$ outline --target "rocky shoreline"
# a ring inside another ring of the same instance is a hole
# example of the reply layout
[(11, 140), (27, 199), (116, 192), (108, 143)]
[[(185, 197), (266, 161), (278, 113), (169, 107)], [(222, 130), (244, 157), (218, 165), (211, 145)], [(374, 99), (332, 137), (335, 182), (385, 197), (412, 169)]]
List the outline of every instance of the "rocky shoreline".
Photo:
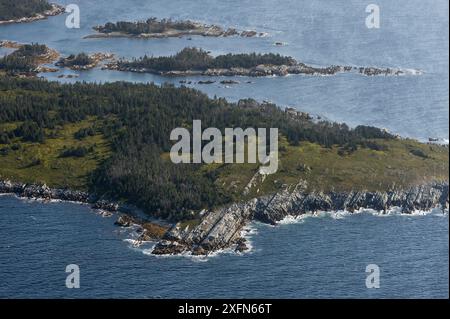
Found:
[(111, 201), (100, 199), (86, 192), (63, 189), (52, 189), (45, 185), (26, 184), (0, 180), (0, 194), (5, 193), (14, 194), (20, 197), (27, 198), (70, 201), (89, 204), (94, 209), (110, 212), (121, 212), (115, 224), (122, 227), (137, 226), (138, 237), (133, 244), (137, 246), (144, 241), (157, 241), (151, 254), (160, 255), (175, 255), (184, 254), (205, 256), (220, 250), (230, 249), (240, 253), (248, 250), (245, 235), (245, 226), (254, 221), (275, 225), (286, 217), (291, 216), (295, 217), (303, 214), (321, 211), (342, 211), (355, 212), (361, 209), (371, 209), (385, 214), (387, 210), (397, 207), (405, 214), (410, 214), (417, 210), (428, 210), (439, 208), (448, 210), (449, 204), (449, 182), (438, 182), (420, 185), (404, 189), (393, 189), (382, 192), (356, 191), (352, 192), (308, 192), (306, 182), (302, 181), (272, 195), (256, 198), (244, 203), (236, 203), (214, 210), (200, 212), (202, 217), (198, 224), (192, 227), (186, 226), (183, 230), (180, 223), (173, 225), (153, 222), (145, 218), (143, 214), (136, 214), (136, 208)]
[(24, 17), (16, 19), (0, 21), (0, 25), (6, 24), (21, 23), (27, 23), (40, 20), (46, 19), (49, 17), (59, 15), (65, 12), (65, 8), (64, 7), (57, 4), (51, 4), (52, 8), (41, 13), (37, 13), (33, 16), (29, 17)]
[[(102, 67), (101, 69), (140, 73), (147, 73), (170, 77), (206, 76), (241, 76), (254, 77), (277, 76), (286, 76), (292, 74), (314, 75), (321, 76), (328, 76), (335, 75), (339, 73), (355, 73), (367, 76), (398, 76), (408, 74), (403, 70), (395, 68), (362, 67), (344, 66), (333, 65), (326, 67), (317, 67), (309, 66), (303, 63), (296, 63), (293, 65), (260, 65), (250, 68), (242, 68), (238, 67), (234, 68), (197, 70), (177, 71), (160, 71), (146, 68), (126, 67), (121, 66), (116, 60)], [(414, 74), (421, 74), (417, 70)]]
[(119, 216), (115, 223), (117, 226), (124, 227), (137, 226), (136, 231), (139, 235), (134, 244), (137, 247), (142, 241), (156, 240), (161, 239), (171, 225), (167, 223), (158, 223), (153, 220), (146, 218), (145, 214), (135, 207), (127, 204), (122, 204), (112, 201), (99, 198), (86, 192), (67, 189), (51, 188), (46, 185), (30, 184), (12, 182), (8, 180), (0, 180), (0, 194), (13, 194), (21, 198), (40, 199), (47, 201), (54, 200), (58, 200), (90, 205), (92, 209), (101, 211), (102, 216), (108, 217), (115, 213)]
[(242, 233), (244, 226), (253, 220), (274, 225), (288, 216), (297, 216), (307, 213), (313, 213), (319, 211), (334, 211), (343, 210), (354, 212), (360, 209), (371, 209), (382, 212), (398, 206), (403, 213), (412, 213), (416, 210), (429, 210), (435, 208), (449, 209), (449, 183), (436, 183), (417, 186), (402, 190), (393, 189), (385, 192), (350, 192), (346, 193), (334, 192), (329, 193), (315, 192), (305, 192), (306, 184), (301, 182), (296, 185), (270, 196), (261, 197), (242, 204), (234, 204), (225, 208), (207, 212), (199, 225), (191, 229), (181, 229), (176, 225), (165, 234), (163, 238), (154, 248), (152, 254), (174, 255), (184, 253), (195, 255), (207, 255), (215, 251), (228, 248), (241, 252), (247, 249), (246, 240)]
[(88, 59), (89, 59), (89, 63), (81, 65), (72, 63), (76, 57), (72, 55), (67, 57), (61, 58), (56, 64), (55, 62), (55, 66), (62, 67), (66, 67), (71, 69), (72, 70), (77, 71), (84, 70), (88, 70), (92, 69), (96, 67), (101, 63), (106, 60), (110, 60), (114, 59), (114, 54), (110, 53), (106, 53), (99, 52), (87, 55)]

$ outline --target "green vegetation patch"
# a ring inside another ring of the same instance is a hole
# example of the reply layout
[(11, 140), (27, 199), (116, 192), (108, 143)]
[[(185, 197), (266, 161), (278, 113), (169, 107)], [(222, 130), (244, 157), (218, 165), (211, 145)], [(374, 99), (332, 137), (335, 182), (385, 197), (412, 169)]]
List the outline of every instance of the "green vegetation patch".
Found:
[(118, 62), (119, 69), (128, 68), (143, 68), (155, 71), (177, 71), (198, 70), (202, 71), (213, 68), (225, 69), (234, 68), (251, 68), (262, 64), (275, 65), (292, 65), (297, 62), (291, 57), (287, 57), (272, 53), (263, 54), (249, 53), (220, 55), (216, 57), (211, 56), (208, 52), (197, 48), (185, 48), (174, 56), (164, 57), (150, 57), (146, 56), (130, 61), (122, 60)]
[(44, 0), (0, 0), (0, 21), (6, 21), (26, 17), (32, 17), (37, 14), (41, 13), (52, 8), (48, 1)]
[[(100, 133), (80, 140), (75, 138), (75, 133), (81, 129), (91, 127), (96, 119), (90, 119), (74, 124), (69, 124), (50, 130), (46, 130), (46, 138), (44, 143), (23, 141), (20, 137), (14, 138), (7, 144), (0, 144), (0, 162), (0, 178), (33, 183), (45, 183), (52, 187), (67, 187), (72, 189), (87, 190), (89, 179), (92, 173), (110, 154), (109, 144)], [(0, 124), (0, 132), (13, 130), (23, 123), (7, 124)], [(70, 156), (62, 156), (65, 152), (79, 149), (92, 150), (83, 154), (77, 154)]]

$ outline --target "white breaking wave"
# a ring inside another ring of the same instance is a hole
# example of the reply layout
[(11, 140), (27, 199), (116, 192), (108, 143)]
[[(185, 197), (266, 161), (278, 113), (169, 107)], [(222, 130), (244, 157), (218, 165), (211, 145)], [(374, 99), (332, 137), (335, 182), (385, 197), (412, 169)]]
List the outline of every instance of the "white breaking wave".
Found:
[(97, 209), (93, 211), (98, 215), (100, 215), (100, 216), (105, 218), (109, 218), (115, 215), (114, 214), (114, 213), (107, 211), (99, 209)]
[(212, 252), (207, 255), (194, 255), (190, 252), (184, 252), (180, 254), (172, 255), (158, 255), (152, 254), (152, 252), (156, 244), (156, 242), (152, 247), (144, 249), (133, 247), (134, 248), (142, 251), (143, 254), (156, 258), (188, 258), (194, 261), (199, 262), (206, 262), (210, 259), (218, 256), (224, 254), (232, 254), (236, 255), (237, 253), (235, 252), (233, 247), (218, 250), (214, 252)]
[(412, 75), (422, 75), (424, 72), (422, 70), (416, 69), (399, 69), (399, 70), (404, 72), (405, 74)]
[(250, 223), (244, 227), (241, 231), (241, 237), (245, 239), (245, 243), (247, 247), (247, 250), (243, 252), (237, 252), (237, 254), (246, 254), (254, 252), (254, 248), (252, 238), (258, 234), (258, 230), (255, 225), (254, 223)]
[(361, 208), (353, 212), (348, 211), (344, 210), (336, 211), (319, 211), (312, 213), (307, 213), (295, 216), (291, 215), (288, 215), (283, 219), (276, 224), (280, 225), (299, 224), (304, 223), (305, 219), (313, 217), (318, 218), (322, 218), (327, 217), (335, 219), (342, 219), (356, 214), (360, 214), (364, 213), (379, 217), (400, 216), (407, 216), (412, 217), (432, 215), (439, 216), (444, 216), (448, 215), (448, 209), (443, 210), (440, 208), (435, 208), (431, 210), (426, 211), (420, 210), (416, 210), (411, 213), (402, 213), (401, 208), (399, 207), (394, 207), (384, 212), (365, 208)]
[(245, 226), (244, 226), (240, 233), (242, 237), (246, 239), (247, 250), (243, 252), (235, 252), (235, 244), (227, 248), (221, 249), (208, 253), (208, 255), (194, 255), (189, 251), (184, 252), (180, 254), (172, 255), (156, 255), (151, 253), (156, 245), (156, 242), (144, 242), (147, 243), (152, 243), (153, 245), (147, 248), (135, 247), (136, 240), (132, 239), (123, 240), (131, 244), (131, 248), (139, 250), (144, 254), (150, 256), (157, 258), (188, 258), (196, 262), (206, 262), (212, 258), (217, 257), (221, 255), (240, 255), (247, 254), (254, 251), (251, 239), (259, 233), (256, 227), (253, 223), (251, 223)]
[(155, 244), (152, 246), (156, 245), (155, 242), (149, 241), (143, 241), (135, 239), (129, 238), (125, 238), (127, 239), (123, 239), (123, 241), (129, 244), (128, 247), (134, 249), (143, 250), (147, 250), (142, 248), (141, 247), (147, 244)]
[(310, 215), (308, 214), (303, 214), (301, 215), (295, 216), (289, 215), (287, 216), (282, 220), (277, 223), (281, 225), (295, 224), (299, 224), (304, 222), (304, 220), (307, 216), (304, 215)]

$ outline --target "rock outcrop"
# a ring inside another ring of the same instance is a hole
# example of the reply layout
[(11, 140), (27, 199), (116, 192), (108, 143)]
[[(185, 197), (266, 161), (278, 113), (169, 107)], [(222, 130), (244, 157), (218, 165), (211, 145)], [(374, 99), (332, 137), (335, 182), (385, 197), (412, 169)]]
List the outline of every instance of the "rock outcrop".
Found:
[(416, 210), (428, 210), (438, 207), (448, 210), (449, 202), (449, 183), (436, 183), (417, 186), (402, 190), (393, 189), (385, 192), (366, 192), (362, 191), (348, 192), (332, 192), (328, 193), (318, 192), (307, 192), (305, 183), (301, 182), (296, 185), (287, 188), (273, 195), (261, 197), (242, 204), (233, 204), (227, 207), (208, 212), (197, 226), (191, 229), (182, 230), (176, 225), (166, 233), (161, 241), (154, 247), (153, 254), (173, 254), (189, 253), (193, 255), (207, 255), (215, 251), (226, 248), (233, 248), (237, 251), (242, 252), (248, 248), (241, 234), (244, 226), (253, 219), (261, 222), (275, 225), (287, 216), (296, 216), (310, 212), (344, 210), (352, 212), (364, 208), (385, 212), (390, 208), (399, 207), (403, 213), (411, 213)]
[(241, 231), (243, 227), (252, 217), (256, 200), (251, 202), (242, 204), (234, 204), (224, 208), (207, 212), (199, 224), (191, 230), (186, 229), (182, 230), (176, 225), (166, 233), (162, 240), (154, 247), (153, 254), (178, 254), (187, 252), (196, 255), (206, 255), (214, 251), (235, 246), (241, 250), (243, 247), (243, 240), (241, 236)]
[(285, 190), (278, 193), (272, 196), (264, 197), (259, 199), (254, 214), (255, 219), (266, 223), (275, 224), (289, 215), (296, 216), (309, 212), (347, 210), (345, 211), (353, 212), (362, 208), (371, 209), (385, 213), (389, 209), (396, 207), (400, 208), (403, 213), (411, 213), (417, 210), (428, 210), (439, 207), (447, 210), (449, 203), (449, 187), (448, 183), (434, 183), (411, 187), (405, 190), (395, 189), (383, 192), (367, 192), (363, 191), (347, 192), (332, 192), (328, 193), (318, 192), (305, 193), (303, 189), (302, 184), (298, 184), (293, 191)]

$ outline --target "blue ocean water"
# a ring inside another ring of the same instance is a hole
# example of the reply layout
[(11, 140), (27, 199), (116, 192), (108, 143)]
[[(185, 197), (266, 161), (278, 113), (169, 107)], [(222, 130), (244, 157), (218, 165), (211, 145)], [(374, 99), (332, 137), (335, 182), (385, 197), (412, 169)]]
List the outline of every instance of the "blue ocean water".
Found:
[[(168, 1), (120, 0), (64, 0), (57, 3), (78, 3), (81, 11), (81, 29), (66, 29), (63, 15), (29, 24), (0, 26), (0, 39), (44, 43), (65, 55), (80, 52), (111, 52), (124, 57), (173, 54), (186, 46), (198, 46), (217, 54), (232, 52), (276, 52), (292, 56), (303, 62), (318, 65), (342, 64), (346, 65), (392, 67), (423, 70), (422, 76), (369, 77), (347, 74), (330, 77), (293, 76), (274, 78), (238, 78), (241, 84), (228, 87), (221, 85), (191, 85), (213, 96), (222, 96), (232, 100), (249, 97), (293, 107), (352, 125), (365, 124), (385, 127), (401, 135), (424, 140), (430, 137), (449, 139), (448, 77), (448, 2), (444, 0), (430, 2), (377, 0), (381, 13), (381, 28), (368, 30), (365, 25), (365, 8), (369, 2), (359, 0), (319, 1), (232, 0), (192, 1), (172, 0)], [(252, 250), (248, 255), (222, 254), (205, 260), (182, 257), (157, 257), (148, 255), (151, 244), (136, 250), (126, 240), (131, 234), (113, 226), (113, 218), (102, 218), (85, 206), (68, 203), (46, 204), (19, 200), (9, 196), (0, 196), (0, 297), (141, 297), (145, 298), (273, 297), (323, 298), (342, 297), (382, 298), (393, 297), (448, 297), (448, 233), (448, 217), (437, 213), (421, 216), (377, 216), (362, 214), (337, 219), (327, 216), (306, 219), (302, 222), (274, 227), (258, 224), (253, 225)], [(151, 16), (198, 20), (243, 29), (254, 29), (270, 34), (263, 38), (210, 38), (141, 40), (135, 39), (81, 39), (92, 32), (91, 27), (108, 21), (144, 19)], [(47, 79), (63, 81), (149, 81), (178, 83), (179, 79), (169, 79), (146, 74), (133, 74), (95, 69), (80, 73), (78, 79), (57, 79), (58, 73), (45, 75)], [(81, 289), (65, 288), (65, 266), (74, 263), (81, 268)], [(381, 289), (367, 289), (365, 268), (369, 264), (377, 264), (381, 271)], [(277, 41), (286, 42), (286, 46), (274, 46)]]
[[(448, 298), (449, 250), (448, 216), (438, 212), (422, 216), (376, 216), (366, 213), (338, 218), (327, 215), (306, 218), (296, 223), (273, 227), (260, 224), (252, 225), (252, 250), (242, 255), (226, 253), (204, 259), (188, 257), (158, 257), (149, 255), (152, 243), (135, 249), (126, 239), (132, 237), (130, 233), (113, 225), (114, 219), (101, 217), (86, 206), (70, 203), (48, 203), (20, 200), (11, 196), (0, 196), (0, 203), (0, 298), (11, 297), (24, 298), (37, 297), (150, 298), (364, 298)], [(77, 264), (80, 268), (80, 289), (67, 289), (65, 285), (67, 264)], [(380, 267), (380, 289), (366, 289), (366, 267), (371, 263)]]

